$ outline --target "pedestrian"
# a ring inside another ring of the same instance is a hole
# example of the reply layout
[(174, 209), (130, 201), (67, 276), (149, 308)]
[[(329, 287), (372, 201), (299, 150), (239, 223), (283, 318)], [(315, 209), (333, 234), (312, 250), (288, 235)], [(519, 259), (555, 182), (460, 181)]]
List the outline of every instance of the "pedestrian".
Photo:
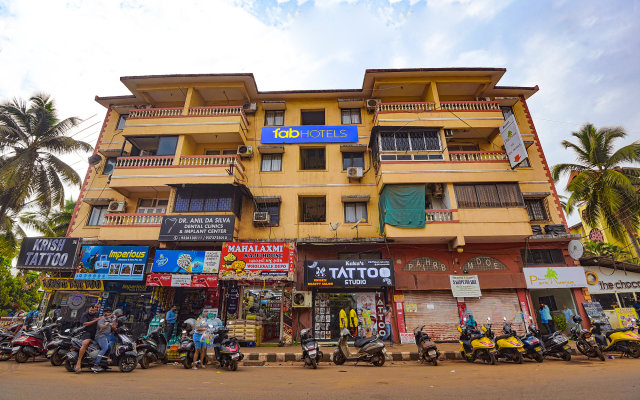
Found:
[(568, 324), (569, 324), (573, 315), (573, 311), (570, 309), (565, 305), (563, 305), (563, 314), (567, 323)]
[(96, 324), (97, 327), (95, 335), (95, 340), (100, 347), (100, 350), (91, 369), (96, 374), (104, 369), (100, 366), (103, 357), (106, 353), (108, 358), (110, 346), (109, 340), (112, 330), (112, 325), (114, 322), (112, 319), (112, 311), (110, 308), (106, 308), (103, 313), (103, 317), (98, 320)]
[(177, 319), (177, 306), (173, 305), (167, 312), (165, 316), (166, 328), (166, 337), (167, 341), (169, 341), (173, 335), (174, 329)]
[(552, 318), (551, 316), (549, 307), (543, 303), (540, 303), (539, 311), (541, 322), (541, 324), (545, 326), (547, 330), (547, 334), (550, 334), (554, 332), (552, 325)]
[(200, 316), (196, 322), (196, 327), (193, 336), (194, 347), (195, 349), (193, 360), (193, 364), (192, 369), (197, 370), (199, 363), (201, 368), (206, 368), (204, 361), (206, 355), (207, 349), (206, 344), (203, 339), (206, 332), (208, 328), (207, 323), (207, 319), (204, 314), (200, 314)]
[(385, 328), (385, 334), (382, 339), (384, 341), (388, 339), (390, 342), (390, 347), (394, 346), (393, 345), (392, 322), (392, 312), (391, 307), (387, 305), (385, 308), (384, 316)]
[(81, 370), (81, 362), (84, 355), (89, 345), (95, 336), (96, 331), (97, 327), (97, 323), (100, 318), (98, 314), (98, 304), (94, 304), (89, 307), (87, 312), (83, 313), (80, 319), (80, 322), (85, 328), (80, 337), (82, 344), (78, 354), (78, 359), (74, 371), (79, 374)]

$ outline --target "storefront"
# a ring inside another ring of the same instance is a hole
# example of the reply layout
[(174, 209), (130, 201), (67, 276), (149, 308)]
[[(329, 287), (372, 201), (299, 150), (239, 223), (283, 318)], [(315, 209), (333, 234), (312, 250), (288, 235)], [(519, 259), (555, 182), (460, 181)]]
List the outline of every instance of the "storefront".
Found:
[(153, 298), (152, 288), (146, 286), (145, 282), (138, 282), (104, 281), (104, 290), (108, 297), (102, 297), (101, 309), (108, 307), (123, 310), (126, 320), (127, 325), (132, 332), (134, 336), (139, 336), (147, 333), (149, 324), (159, 307), (159, 303)]
[(90, 306), (102, 300), (105, 293), (102, 280), (75, 280), (72, 278), (44, 278), (42, 281), (42, 286), (48, 298), (48, 310), (55, 308), (60, 309), (60, 316), (62, 319), (60, 327), (62, 332), (67, 329), (77, 326), (81, 315), (88, 310)]
[(304, 269), (305, 286), (312, 291), (313, 301), (312, 325), (314, 329), (314, 335), (318, 340), (335, 341), (340, 338), (340, 331), (344, 328), (349, 329), (353, 335), (384, 335), (384, 309), (386, 305), (387, 290), (394, 287), (393, 260), (316, 260), (305, 262)]
[(583, 267), (588, 289), (592, 302), (599, 302), (612, 327), (616, 328), (628, 325), (633, 317), (637, 319), (637, 315), (633, 307), (636, 300), (640, 300), (640, 273), (598, 266), (591, 266), (587, 267)]

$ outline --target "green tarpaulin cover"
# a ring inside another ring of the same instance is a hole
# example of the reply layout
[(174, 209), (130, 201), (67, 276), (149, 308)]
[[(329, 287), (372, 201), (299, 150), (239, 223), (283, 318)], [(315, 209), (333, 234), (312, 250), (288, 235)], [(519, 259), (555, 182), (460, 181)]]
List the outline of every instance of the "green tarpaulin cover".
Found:
[(425, 184), (413, 184), (411, 185), (386, 185), (382, 191), (379, 202), (380, 226), (380, 233), (384, 232), (384, 224), (405, 228), (425, 228)]

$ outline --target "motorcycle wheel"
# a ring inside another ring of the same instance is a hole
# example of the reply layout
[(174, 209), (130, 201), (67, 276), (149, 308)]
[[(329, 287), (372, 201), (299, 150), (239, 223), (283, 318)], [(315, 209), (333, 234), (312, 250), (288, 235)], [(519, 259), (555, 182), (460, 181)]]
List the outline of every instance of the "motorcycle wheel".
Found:
[(313, 369), (317, 369), (317, 362), (315, 358), (311, 358), (313, 359), (310, 359), (310, 364), (312, 368)]
[(0, 361), (6, 361), (10, 359), (11, 355), (11, 353), (9, 352), (1, 352), (0, 355)]
[(495, 365), (497, 361), (495, 355), (492, 353), (487, 351), (486, 350), (482, 356), (483, 360), (486, 364)]
[(193, 361), (192, 357), (189, 357), (189, 353), (186, 358), (183, 361), (183, 365), (185, 369), (191, 369), (193, 365)]
[(139, 362), (140, 366), (142, 369), (146, 369), (149, 368), (149, 363), (150, 365), (149, 358), (145, 352), (141, 358)]
[(342, 353), (341, 354), (340, 350), (336, 349), (334, 352), (333, 356), (333, 360), (334, 364), (339, 365), (341, 365), (345, 363), (346, 359)]
[(65, 369), (69, 372), (74, 372), (75, 370), (75, 365), (72, 365), (71, 361), (67, 359), (64, 363)]
[(132, 356), (130, 356), (124, 355), (119, 361), (118, 365), (121, 372), (125, 372), (127, 373), (132, 371), (136, 368), (137, 364), (137, 362), (136, 357)]
[(576, 344), (576, 348), (577, 348), (579, 352), (588, 357), (592, 357), (591, 353), (593, 353), (590, 346), (586, 343), (582, 341), (577, 341)]
[(50, 359), (50, 361), (51, 365), (55, 366), (59, 366), (63, 364), (64, 360), (64, 357), (61, 355), (60, 354), (58, 350), (55, 350)]
[(162, 359), (161, 362), (163, 364), (167, 364), (168, 362), (168, 356), (165, 354), (164, 354)]
[(433, 357), (431, 361), (431, 363), (434, 365), (432, 366), (437, 366), (438, 364), (438, 359), (437, 357)]
[(605, 357), (601, 349), (599, 348), (598, 347), (595, 351), (597, 356), (601, 361), (605, 361)]
[(633, 358), (639, 358), (640, 356), (640, 345), (636, 342), (629, 342), (628, 345), (629, 350), (628, 351), (629, 356)]
[(238, 363), (236, 360), (230, 359), (228, 363), (228, 369), (231, 371), (237, 371), (238, 367)]
[(15, 354), (14, 358), (16, 362), (20, 363), (24, 363), (28, 361), (29, 357), (27, 353), (22, 350), (20, 350)]
[(522, 364), (523, 360), (523, 358), (522, 353), (516, 350), (514, 355), (513, 358), (514, 363), (518, 364)]
[(541, 363), (544, 361), (544, 357), (540, 354), (536, 352), (533, 357), (536, 362)]
[(571, 353), (565, 350), (562, 354), (561, 358), (565, 361), (570, 361), (571, 359)]
[(372, 359), (372, 364), (377, 367), (379, 367), (383, 366), (385, 362), (385, 358), (384, 355), (380, 354), (378, 355)]

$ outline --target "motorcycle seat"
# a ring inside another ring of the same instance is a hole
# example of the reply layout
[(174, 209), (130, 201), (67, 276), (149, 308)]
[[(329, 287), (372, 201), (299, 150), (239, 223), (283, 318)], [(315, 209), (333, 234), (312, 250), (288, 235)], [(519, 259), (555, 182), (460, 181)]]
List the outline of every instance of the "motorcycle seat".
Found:
[(605, 334), (608, 338), (611, 334), (615, 333), (620, 332), (625, 332), (630, 330), (630, 328), (619, 328), (617, 329), (613, 329), (606, 332)]
[(363, 337), (359, 337), (361, 338), (356, 338), (356, 340), (354, 342), (354, 346), (358, 348), (362, 347), (371, 342), (377, 339), (374, 337), (367, 338)]
[(495, 338), (496, 342), (498, 340), (506, 339), (514, 335), (508, 334), (502, 334), (504, 335), (500, 335)]

